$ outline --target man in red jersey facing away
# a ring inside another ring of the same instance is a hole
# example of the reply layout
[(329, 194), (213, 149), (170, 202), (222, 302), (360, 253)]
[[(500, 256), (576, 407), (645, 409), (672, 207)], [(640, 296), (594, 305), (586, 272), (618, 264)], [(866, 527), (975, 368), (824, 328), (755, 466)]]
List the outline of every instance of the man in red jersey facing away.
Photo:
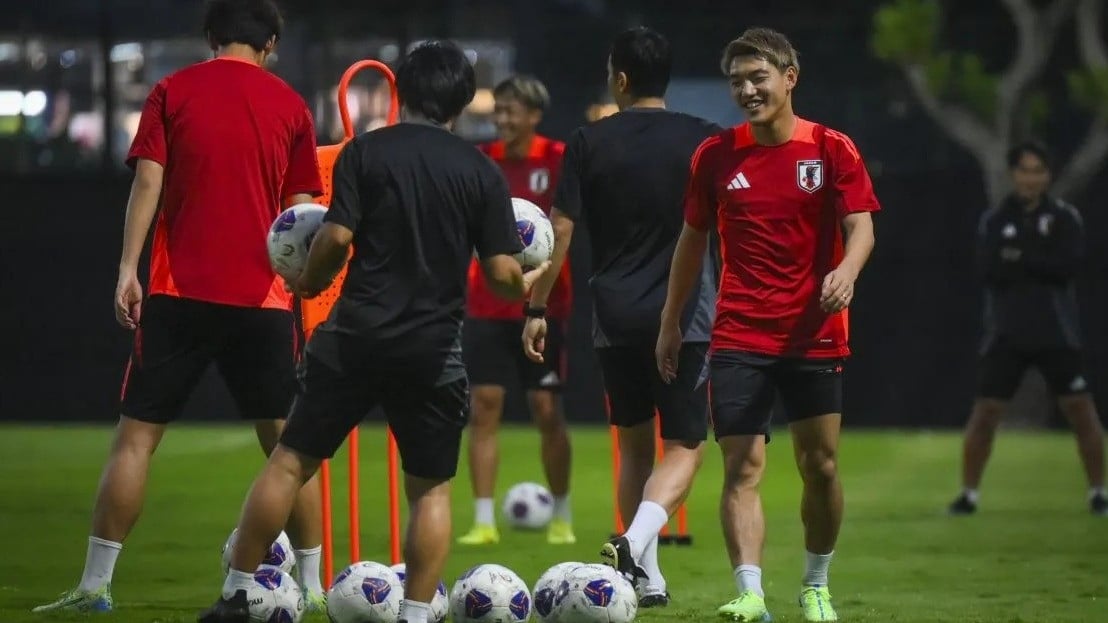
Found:
[[(572, 292), (568, 262), (562, 266), (545, 315), (550, 319), (546, 343), (547, 355), (541, 364), (526, 358), (519, 343), (524, 321), (523, 305), (497, 297), (486, 283), (479, 261), (474, 260), (470, 267), (463, 350), (467, 370), (472, 386), (472, 413), (469, 442), (469, 463), (475, 503), (475, 522), (472, 529), (457, 540), (460, 544), (479, 545), (498, 543), (499, 534), (495, 524), (494, 495), (498, 464), (497, 432), (503, 411), (506, 387), (514, 382), (526, 390), (530, 410), (541, 435), (541, 459), (554, 504), (554, 516), (547, 529), (547, 541), (552, 544), (571, 544), (576, 542), (572, 528), (569, 495), (571, 448), (560, 399), (561, 386), (564, 381), (563, 338), (571, 307)], [(564, 144), (535, 134), (550, 99), (544, 84), (530, 76), (514, 76), (494, 87), (495, 117), (499, 140), (481, 145), (481, 150), (499, 165), (508, 182), (512, 196), (526, 199), (549, 212), (560, 174)]]
[(675, 252), (657, 347), (658, 367), (664, 379), (675, 377), (681, 338), (679, 315), (697, 278), (710, 230), (716, 227), (721, 238), (723, 273), (711, 343), (710, 394), (715, 435), (724, 455), (725, 484), (721, 507), (723, 529), (739, 596), (718, 609), (721, 616), (734, 621), (759, 621), (768, 616), (760, 576), (765, 527), (758, 487), (764, 471), (771, 412), (778, 392), (782, 399), (803, 484), (801, 510), (808, 558), (799, 600), (807, 621), (837, 621), (828, 590), (828, 569), (841, 523), (843, 501), (836, 463), (841, 417), (843, 362), (848, 355), (846, 311), (854, 295), (854, 284), (875, 243), (871, 214), (880, 208), (858, 150), (846, 135), (794, 115), (791, 96), (798, 77), (797, 53), (784, 34), (754, 27), (726, 47), (721, 67), (729, 78), (733, 97), (749, 121), (705, 141), (694, 156), (685, 203), (685, 224)]
[[(124, 541), (140, 515), (151, 458), (169, 423), (175, 419), (206, 368), (214, 361), (236, 403), (240, 417), (254, 422), (258, 440), (267, 455), (276, 445), (296, 389), (295, 360), (297, 353), (291, 297), (270, 268), (265, 243), (267, 230), (282, 206), (305, 202), (321, 192), (313, 122), (306, 104), (288, 85), (261, 67), (281, 36), (282, 18), (272, 0), (211, 0), (207, 8), (203, 29), (216, 58), (178, 71), (159, 82), (149, 94), (127, 162), (136, 172), (126, 212), (123, 248), (115, 299), (117, 322), (136, 333), (122, 392), (121, 416), (97, 494), (85, 567), (79, 586), (39, 610), (108, 611), (113, 607), (110, 588), (114, 567)], [(315, 480), (306, 483), (287, 528), (297, 555), (300, 578), (310, 610), (326, 608), (319, 576), (321, 527), (320, 490)], [(153, 238), (148, 299), (144, 299), (136, 271), (139, 259), (154, 214), (159, 214)]]

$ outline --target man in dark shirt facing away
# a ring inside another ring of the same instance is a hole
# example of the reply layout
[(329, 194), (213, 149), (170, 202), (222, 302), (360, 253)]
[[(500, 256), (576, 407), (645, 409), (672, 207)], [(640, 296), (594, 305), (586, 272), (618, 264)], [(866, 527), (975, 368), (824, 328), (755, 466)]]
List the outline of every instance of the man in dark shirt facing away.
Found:
[(279, 445), (251, 489), (240, 520), (231, 568), (219, 601), (200, 619), (202, 623), (244, 623), (249, 619), (246, 592), (265, 551), (286, 521), (296, 491), (341, 445), (347, 434), (374, 406), (381, 405), (398, 442), (411, 514), (405, 541), (406, 587), (400, 622), (427, 623), (429, 609), (450, 548), (450, 481), (456, 471), (461, 435), (468, 418), (468, 384), (461, 356), (460, 338), (469, 263), (475, 248), (490, 287), (503, 298), (520, 300), (549, 263), (525, 275), (512, 255), (522, 249), (505, 178), (488, 158), (448, 130), (475, 93), (474, 70), (457, 45), (430, 41), (411, 51), (396, 76), (405, 122), (358, 136), (344, 148), (335, 166), (333, 202), (311, 247), (307, 266), (293, 289), (311, 299), (328, 286), (355, 246), (342, 292), (328, 319), (312, 334), (300, 372), (301, 386)]
[(1047, 193), (1051, 179), (1050, 158), (1044, 145), (1028, 141), (1013, 148), (1007, 157), (1015, 191), (999, 206), (985, 213), (980, 222), (978, 248), (980, 265), (985, 281), (984, 337), (981, 350), (981, 372), (977, 396), (965, 435), (963, 454), (963, 490), (948, 509), (953, 514), (970, 514), (976, 511), (980, 481), (989, 457), (996, 429), (1027, 368), (1034, 365), (1042, 373), (1059, 406), (1073, 428), (1089, 486), (1088, 503), (1093, 514), (1108, 515), (1108, 494), (1105, 489), (1103, 434), (1082, 361), (1082, 347), (1074, 282), (1083, 254), (1083, 222), (1076, 208)]
[[(524, 346), (529, 356), (541, 362), (546, 331), (545, 304), (567, 250), (575, 223), (583, 223), (590, 234), (593, 273), (590, 280), (594, 309), (593, 335), (608, 397), (611, 423), (619, 428), (621, 463), (618, 504), (624, 518), (634, 518), (628, 529), (630, 549), (647, 575), (636, 585), (643, 608), (668, 604), (665, 580), (657, 563), (657, 532), (685, 498), (698, 467), (707, 431), (706, 357), (715, 304), (716, 262), (706, 261), (691, 302), (684, 308), (681, 375), (670, 385), (661, 381), (653, 356), (674, 248), (682, 226), (682, 200), (694, 151), (702, 141), (722, 129), (699, 118), (666, 110), (663, 98), (669, 82), (671, 59), (669, 42), (660, 34), (642, 27), (620, 33), (613, 42), (609, 59), (609, 87), (621, 112), (576, 130), (567, 141), (562, 173), (550, 217), (556, 230), (551, 272), (535, 285), (525, 327)], [(661, 462), (654, 466), (654, 415), (658, 410), (665, 453)]]

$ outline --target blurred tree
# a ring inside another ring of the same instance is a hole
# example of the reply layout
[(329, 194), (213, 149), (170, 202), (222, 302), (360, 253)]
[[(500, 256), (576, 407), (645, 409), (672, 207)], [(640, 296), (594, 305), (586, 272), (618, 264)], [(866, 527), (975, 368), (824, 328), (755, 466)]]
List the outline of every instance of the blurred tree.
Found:
[(1065, 163), (1057, 163), (1055, 192), (1068, 198), (1081, 189), (1098, 171), (1108, 153), (1108, 53), (1100, 31), (1104, 0), (1051, 0), (1034, 5), (1032, 0), (999, 0), (1016, 25), (1017, 47), (1008, 66), (1000, 74), (988, 71), (980, 54), (944, 49), (940, 42), (942, 4), (937, 0), (893, 0), (876, 10), (871, 45), (876, 57), (899, 66), (924, 111), (957, 143), (971, 153), (981, 165), (989, 203), (996, 205), (1008, 189), (1005, 153), (1011, 145), (1029, 135), (1033, 127), (1047, 115), (1047, 94), (1036, 86), (1048, 63), (1062, 25), (1071, 18), (1075, 20), (1078, 50), (1083, 66), (1066, 74), (1071, 100), (1089, 112), (1091, 120), (1084, 140)]

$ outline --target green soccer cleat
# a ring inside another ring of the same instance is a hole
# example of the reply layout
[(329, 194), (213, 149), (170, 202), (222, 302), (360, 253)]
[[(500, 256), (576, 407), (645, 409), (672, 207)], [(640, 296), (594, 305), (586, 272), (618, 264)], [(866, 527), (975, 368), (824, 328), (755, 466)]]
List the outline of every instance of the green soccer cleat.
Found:
[(326, 594), (306, 591), (304, 592), (305, 612), (310, 613), (314, 613), (327, 614), (327, 598)]
[(37, 613), (65, 611), (87, 613), (107, 613), (113, 609), (113, 603), (110, 591), (110, 583), (95, 591), (89, 591), (77, 588), (64, 593), (54, 602), (33, 608), (32, 612)]
[(549, 524), (547, 530), (547, 543), (553, 545), (567, 545), (576, 543), (576, 538), (571, 524), (563, 519), (554, 518)]
[(800, 606), (803, 610), (806, 622), (831, 622), (838, 621), (837, 614), (831, 604), (831, 596), (829, 590), (826, 586), (807, 586), (802, 589), (799, 599)]
[(718, 608), (717, 612), (720, 618), (735, 622), (748, 623), (767, 621), (771, 620), (763, 597), (750, 590), (746, 590), (737, 598)]
[(458, 538), (457, 542), (462, 545), (491, 545), (499, 543), (500, 538), (498, 530), (494, 525), (482, 524), (476, 524), (468, 533)]

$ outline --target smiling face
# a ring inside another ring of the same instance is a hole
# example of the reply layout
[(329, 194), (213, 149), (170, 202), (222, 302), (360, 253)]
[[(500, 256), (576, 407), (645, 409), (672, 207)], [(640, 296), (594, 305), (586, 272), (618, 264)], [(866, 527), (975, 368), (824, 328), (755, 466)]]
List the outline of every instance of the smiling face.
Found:
[(542, 117), (542, 112), (528, 107), (524, 102), (515, 97), (506, 94), (495, 98), (494, 113), (494, 120), (499, 138), (510, 145), (520, 141), (529, 141), (533, 136)]
[(791, 94), (796, 85), (798, 72), (795, 67), (789, 66), (783, 71), (763, 57), (752, 55), (740, 55), (732, 58), (728, 69), (731, 97), (744, 112), (752, 125), (771, 125), (782, 116), (792, 114)]

